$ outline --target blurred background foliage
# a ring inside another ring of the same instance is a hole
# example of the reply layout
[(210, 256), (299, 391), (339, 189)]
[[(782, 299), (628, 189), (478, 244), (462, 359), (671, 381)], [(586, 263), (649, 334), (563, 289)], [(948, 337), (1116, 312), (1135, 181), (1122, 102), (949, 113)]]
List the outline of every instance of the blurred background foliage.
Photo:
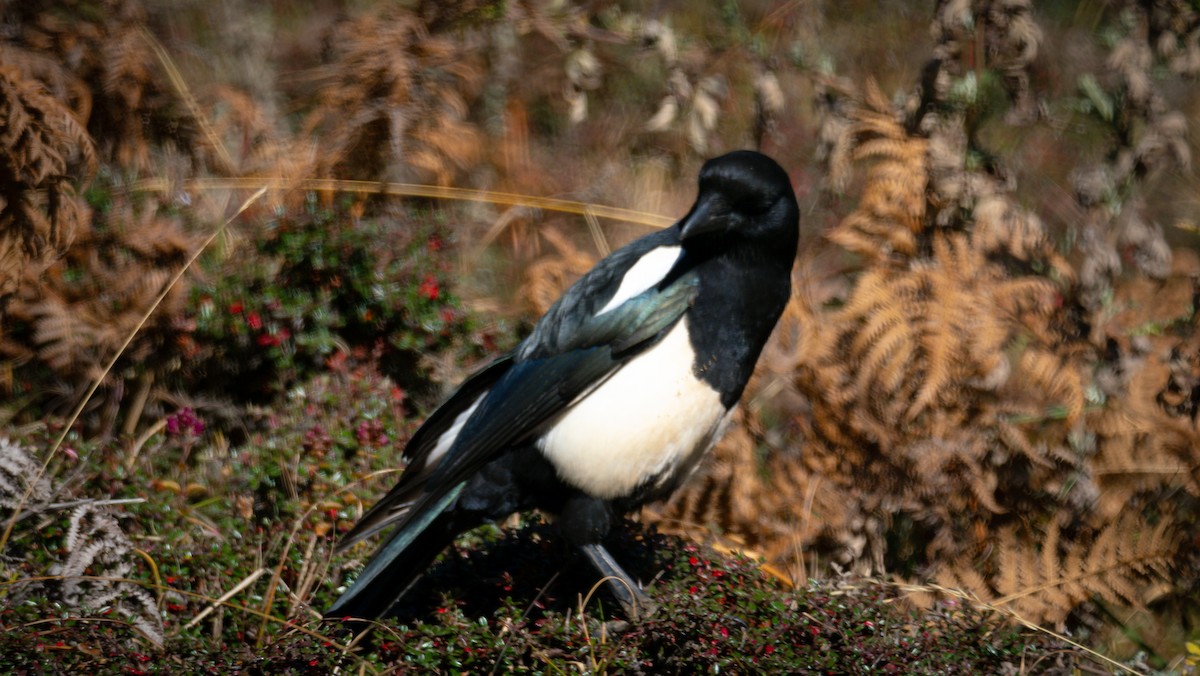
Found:
[[(1081, 637), (1104, 652), (1176, 669), (1197, 633), (1200, 474), (1199, 195), (1190, 125), (1200, 111), (1200, 7), (1187, 0), (940, 0), (936, 2), (487, 2), (46, 0), (4, 3), (0, 35), (0, 378), (0, 499), (8, 526), (0, 545), (8, 608), (39, 599), (70, 615), (114, 607), (151, 644), (197, 631), (263, 646), (281, 618), (309, 621), (369, 552), (331, 560), (330, 543), (388, 483), (406, 438), (450, 386), (519, 339), (565, 287), (608, 251), (684, 213), (702, 160), (735, 148), (760, 148), (788, 168), (804, 212), (794, 297), (746, 395), (736, 426), (685, 490), (640, 516), (661, 531), (764, 557), (767, 570), (792, 584), (855, 575), (904, 582), (918, 607), (937, 605), (938, 588), (961, 589), (978, 605)], [(86, 572), (155, 582), (158, 590), (69, 587), (15, 580)], [(266, 617), (195, 616), (241, 579)], [(85, 500), (146, 499), (139, 503), (81, 506)]]

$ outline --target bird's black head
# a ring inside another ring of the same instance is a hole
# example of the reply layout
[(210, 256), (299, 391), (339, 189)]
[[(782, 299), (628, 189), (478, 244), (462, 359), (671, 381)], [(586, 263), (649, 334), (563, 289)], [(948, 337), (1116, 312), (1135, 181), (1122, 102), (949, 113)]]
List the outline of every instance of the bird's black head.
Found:
[(758, 152), (744, 150), (729, 153), (705, 162), (699, 177), (699, 191), (695, 205), (679, 224), (684, 242), (730, 243), (736, 239), (764, 240), (785, 248), (791, 243), (790, 253), (794, 253), (798, 232), (799, 209), (788, 175), (774, 160)]

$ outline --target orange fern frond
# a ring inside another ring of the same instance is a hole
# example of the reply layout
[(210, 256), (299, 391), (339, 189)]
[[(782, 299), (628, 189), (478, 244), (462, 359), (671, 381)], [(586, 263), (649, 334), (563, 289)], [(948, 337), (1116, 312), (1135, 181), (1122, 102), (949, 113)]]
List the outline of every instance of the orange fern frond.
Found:
[(1145, 589), (1148, 579), (1167, 575), (1178, 535), (1173, 524), (1165, 518), (1149, 529), (1138, 512), (1127, 512), (1088, 539), (1063, 541), (1061, 523), (1050, 522), (1038, 549), (1034, 549), (1028, 540), (1019, 537), (1015, 529), (1008, 529), (1001, 533), (998, 546), (999, 573), (995, 580), (997, 597), (989, 602), (998, 607), (1010, 607), (1021, 616), (1061, 624), (1073, 608), (1097, 595), (1108, 602), (1140, 606), (1145, 602), (1139, 591)]
[(1057, 354), (1041, 348), (1030, 348), (1023, 352), (1018, 361), (1018, 369), (1026, 378), (1025, 383), (1034, 388), (1039, 388), (1065, 408), (1067, 422), (1077, 421), (1084, 412), (1085, 400), (1085, 390), (1083, 378), (1079, 371)]

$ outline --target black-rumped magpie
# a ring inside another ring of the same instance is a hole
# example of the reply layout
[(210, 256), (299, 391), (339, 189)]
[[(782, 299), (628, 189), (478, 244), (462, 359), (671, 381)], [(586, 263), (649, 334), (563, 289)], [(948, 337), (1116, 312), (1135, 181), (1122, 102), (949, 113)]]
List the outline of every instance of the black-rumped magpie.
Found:
[(408, 464), (397, 485), (366, 514), (338, 545), (343, 549), (394, 524), (394, 530), (349, 588), (325, 613), (326, 617), (378, 618), (403, 595), (459, 533), (522, 510), (537, 509), (555, 516), (559, 532), (582, 551), (610, 585), (631, 620), (650, 609), (649, 600), (602, 544), (614, 520), (644, 503), (670, 495), (720, 437), (790, 294), (792, 265), (798, 248), (799, 208), (787, 174), (774, 160), (753, 151), (736, 151), (704, 163), (696, 202), (683, 220), (614, 251), (568, 289), (517, 347), (470, 377), (418, 429), (403, 452)]

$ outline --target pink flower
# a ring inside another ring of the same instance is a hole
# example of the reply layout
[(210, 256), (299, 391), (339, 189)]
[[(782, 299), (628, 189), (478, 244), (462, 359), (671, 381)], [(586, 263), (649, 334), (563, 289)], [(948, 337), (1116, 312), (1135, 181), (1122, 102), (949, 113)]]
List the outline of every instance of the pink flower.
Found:
[(184, 407), (175, 413), (167, 416), (165, 425), (168, 435), (172, 436), (181, 434), (195, 436), (200, 436), (205, 431), (205, 425), (203, 421), (198, 418), (190, 407)]
[(247, 316), (247, 323), (250, 328), (254, 330), (258, 330), (262, 328), (262, 321), (260, 315), (256, 312), (251, 311)]

